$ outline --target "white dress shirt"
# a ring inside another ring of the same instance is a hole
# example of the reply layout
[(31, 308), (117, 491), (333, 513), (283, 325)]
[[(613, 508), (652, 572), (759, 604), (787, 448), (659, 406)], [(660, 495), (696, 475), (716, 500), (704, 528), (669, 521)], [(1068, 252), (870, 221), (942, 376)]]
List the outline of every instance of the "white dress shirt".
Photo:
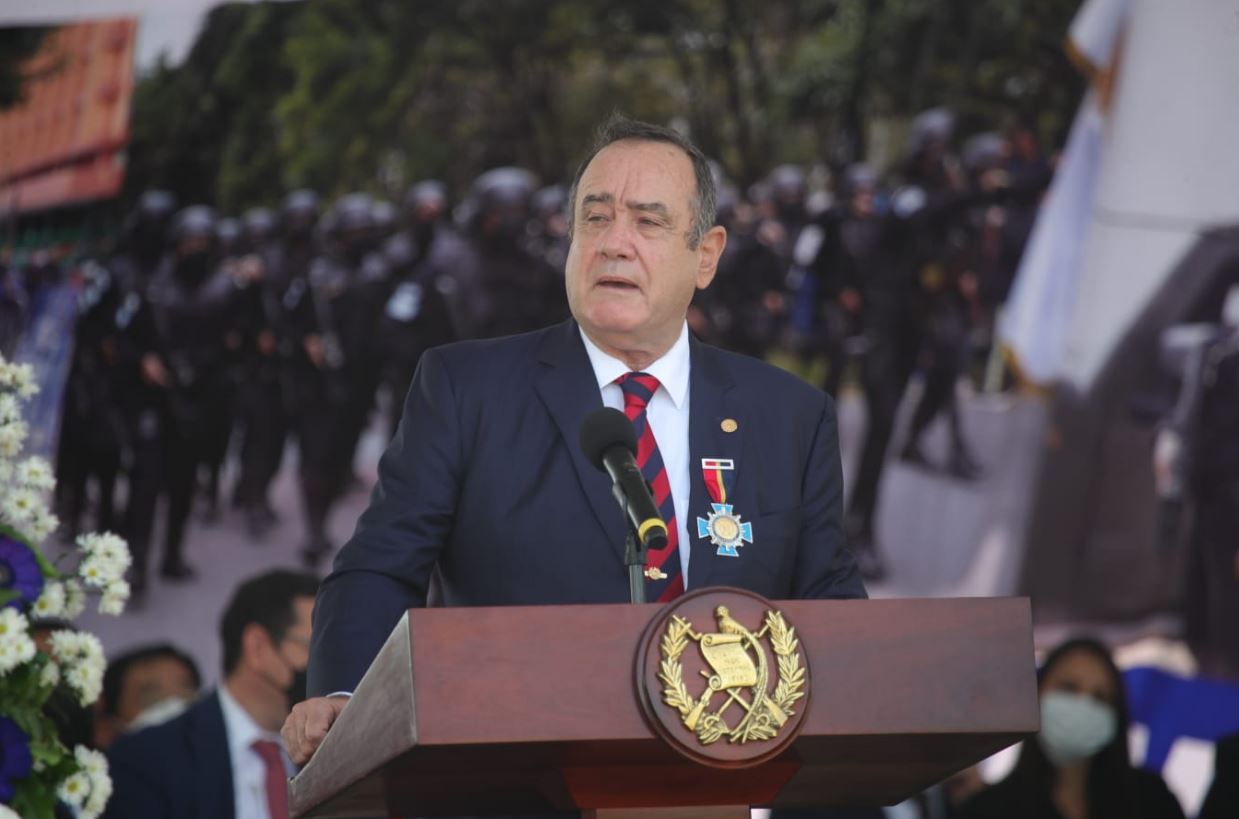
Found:
[[(647, 405), (646, 413), (666, 469), (675, 513), (679, 555), (684, 586), (688, 587), (690, 547), (687, 524), (690, 489), (689, 437), (690, 401), (689, 388), (690, 352), (687, 323), (685, 323), (677, 340), (668, 352), (642, 371), (657, 378), (660, 385)], [(614, 380), (631, 371), (625, 363), (608, 355), (595, 345), (582, 330), (581, 335), (599, 387), (604, 405), (622, 411), (624, 407), (623, 390)]]
[[(228, 691), (226, 684), (221, 684), (218, 689), (228, 743), (233, 783), (235, 819), (272, 819), (268, 806), (266, 786), (266, 767), (264, 761), (251, 746), (259, 739), (275, 741), (283, 751), (284, 745), (279, 734), (262, 729)], [(286, 775), (290, 776), (296, 771), (285, 750), (283, 756)]]

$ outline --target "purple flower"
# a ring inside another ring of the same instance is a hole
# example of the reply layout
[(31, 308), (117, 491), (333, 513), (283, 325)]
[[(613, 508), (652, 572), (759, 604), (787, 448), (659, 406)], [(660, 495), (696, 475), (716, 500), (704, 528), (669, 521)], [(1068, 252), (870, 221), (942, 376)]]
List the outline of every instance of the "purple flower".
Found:
[(19, 596), (7, 604), (21, 608), (28, 607), (38, 599), (44, 585), (44, 579), (38, 563), (31, 549), (24, 544), (0, 534), (0, 591), (16, 591)]
[(8, 804), (15, 794), (14, 780), (25, 778), (32, 770), (32, 758), (29, 747), (29, 737), (15, 722), (5, 716), (0, 716), (0, 803)]

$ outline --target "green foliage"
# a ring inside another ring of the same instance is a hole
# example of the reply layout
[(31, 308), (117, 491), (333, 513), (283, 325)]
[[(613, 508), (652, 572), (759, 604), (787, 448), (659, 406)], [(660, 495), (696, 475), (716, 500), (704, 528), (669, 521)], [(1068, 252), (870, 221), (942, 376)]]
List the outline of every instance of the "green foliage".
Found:
[(1077, 0), (655, 0), (601, 6), (588, 0), (529, 2), (522, 0), (318, 0), (312, 3), (240, 4), (215, 8), (184, 66), (162, 66), (141, 82), (135, 104), (131, 188), (170, 186), (184, 201), (207, 201), (230, 211), (272, 201), (293, 186), (310, 186), (329, 196), (358, 188), (396, 199), (416, 179), (438, 176), (460, 189), (485, 168), (511, 163), (527, 166), (547, 180), (568, 178), (594, 127), (613, 109), (654, 121), (679, 123), (741, 183), (753, 182), (779, 161), (848, 161), (865, 155), (869, 122), (906, 120), (926, 106), (949, 103), (960, 115), (964, 131), (1001, 126), (1017, 117), (1035, 118), (1045, 137), (1056, 140), (1065, 132), (1081, 86), (1060, 48)]

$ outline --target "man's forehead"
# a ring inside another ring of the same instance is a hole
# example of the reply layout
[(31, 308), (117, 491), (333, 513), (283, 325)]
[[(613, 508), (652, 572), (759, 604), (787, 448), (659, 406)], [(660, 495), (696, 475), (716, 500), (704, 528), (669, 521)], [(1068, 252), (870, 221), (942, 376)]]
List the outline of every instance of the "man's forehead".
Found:
[(625, 201), (635, 199), (644, 202), (665, 201), (685, 192), (687, 186), (690, 197), (695, 187), (692, 163), (687, 153), (674, 144), (643, 140), (624, 140), (607, 145), (591, 159), (582, 176), (580, 184), (580, 201), (584, 202), (586, 197), (614, 197), (617, 192), (614, 188), (621, 185), (637, 186), (642, 190), (629, 190), (624, 193)]

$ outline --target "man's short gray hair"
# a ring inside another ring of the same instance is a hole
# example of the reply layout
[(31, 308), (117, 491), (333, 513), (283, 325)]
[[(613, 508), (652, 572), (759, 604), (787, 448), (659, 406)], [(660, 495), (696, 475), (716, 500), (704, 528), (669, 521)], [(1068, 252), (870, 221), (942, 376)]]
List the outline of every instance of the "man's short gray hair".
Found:
[(570, 189), (568, 223), (570, 238), (573, 232), (579, 182), (592, 159), (604, 148), (616, 142), (631, 140), (672, 144), (686, 153), (692, 163), (696, 184), (696, 192), (689, 202), (694, 217), (686, 238), (690, 249), (696, 249), (704, 236), (715, 224), (717, 201), (714, 179), (706, 157), (689, 139), (673, 129), (627, 118), (617, 113), (610, 116), (597, 131), (593, 145), (576, 170)]

